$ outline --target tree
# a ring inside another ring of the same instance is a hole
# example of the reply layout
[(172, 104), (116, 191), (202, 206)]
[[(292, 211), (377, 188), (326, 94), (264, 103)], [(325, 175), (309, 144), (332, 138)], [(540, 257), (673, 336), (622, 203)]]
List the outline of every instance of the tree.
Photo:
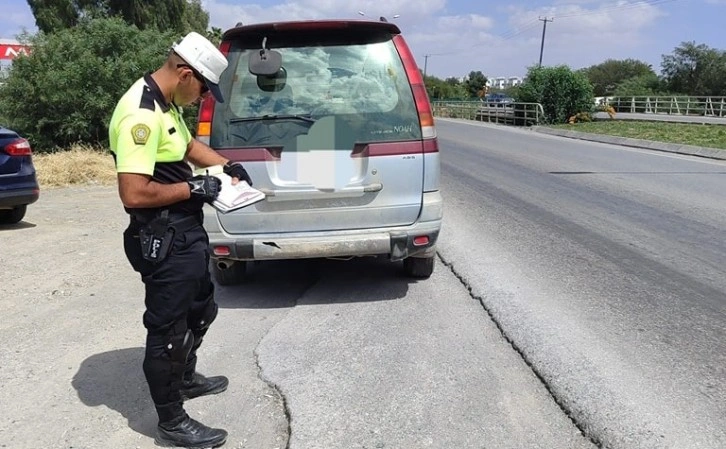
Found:
[(544, 109), (545, 119), (551, 123), (565, 123), (571, 117), (580, 112), (590, 112), (594, 104), (593, 88), (586, 76), (581, 72), (574, 72), (567, 66), (544, 67), (536, 66), (530, 68), (526, 77), (519, 90), (517, 101), (522, 102), (540, 103)]
[(475, 97), (479, 97), (481, 92), (485, 90), (487, 82), (487, 77), (480, 71), (471, 71), (468, 76), (464, 84), (468, 94), (469, 98)]
[(436, 77), (427, 75), (424, 80), (428, 95), (430, 99), (435, 100), (443, 99), (450, 100), (462, 100), (468, 98), (468, 94), (466, 90), (459, 80), (453, 77), (445, 80), (442, 80)]
[(223, 32), (221, 28), (215, 27), (211, 27), (210, 29), (206, 31), (206, 36), (208, 40), (214, 44), (218, 46), (219, 46), (222, 40)]
[(703, 44), (697, 45), (693, 42), (684, 42), (675, 49), (671, 55), (663, 55), (661, 66), (663, 79), (669, 91), (690, 95), (705, 96), (726, 96), (726, 78), (724, 74), (726, 70), (726, 52), (709, 47)]
[(10, 74), (0, 92), (0, 115), (10, 119), (9, 126), (30, 139), (35, 150), (44, 151), (67, 147), (77, 142), (103, 146), (107, 143), (107, 125), (116, 103), (129, 86), (145, 72), (155, 70), (164, 60), (174, 36), (173, 32), (161, 32), (155, 29), (141, 30), (127, 24), (119, 18), (82, 20), (77, 27), (63, 29), (51, 34), (40, 33), (30, 38), (33, 52), (15, 59)]
[(207, 38), (217, 46), (221, 41), (222, 29), (213, 27), (208, 32), (209, 22), (209, 13), (202, 8), (201, 0), (187, 0), (182, 18), (183, 22), (184, 32), (195, 31), (203, 35), (207, 32)]
[(65, 28), (69, 28), (76, 25), (78, 21), (80, 13), (72, 0), (28, 0), (28, 3), (35, 18), (37, 27), (43, 32), (48, 33)]
[(126, 23), (135, 25), (140, 29), (154, 28), (165, 31), (170, 30), (183, 34), (189, 31), (195, 31), (203, 33), (207, 30), (209, 19), (208, 13), (202, 8), (201, 0), (27, 0), (35, 18), (37, 27), (43, 32), (50, 33), (75, 26), (85, 19), (109, 17), (121, 17)]
[(651, 65), (641, 61), (633, 59), (617, 60), (609, 59), (600, 64), (591, 66), (582, 70), (589, 80), (593, 87), (595, 96), (611, 96), (619, 84), (631, 78), (650, 75), (656, 75)]
[(107, 16), (111, 17), (116, 16), (122, 17), (127, 23), (135, 25), (140, 29), (145, 29), (153, 27), (162, 30), (172, 30), (182, 33), (184, 30), (184, 11), (187, 4), (186, 0), (102, 0), (97, 3), (102, 10), (105, 6)]
[(622, 97), (663, 95), (660, 78), (654, 73), (630, 78), (618, 84), (612, 95)]
[(446, 98), (456, 99), (460, 100), (464, 100), (469, 98), (469, 94), (465, 85), (458, 78), (454, 77), (448, 77), (444, 82), (444, 90), (447, 94)]

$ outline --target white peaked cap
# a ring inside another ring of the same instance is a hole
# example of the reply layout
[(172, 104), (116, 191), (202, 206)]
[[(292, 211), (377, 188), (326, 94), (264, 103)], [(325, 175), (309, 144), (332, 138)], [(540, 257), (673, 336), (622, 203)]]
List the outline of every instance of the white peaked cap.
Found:
[(191, 67), (204, 78), (209, 89), (217, 101), (224, 102), (223, 97), (218, 85), (221, 75), (228, 66), (228, 62), (226, 58), (214, 44), (197, 32), (190, 32), (180, 41), (173, 46), (172, 50), (178, 55)]

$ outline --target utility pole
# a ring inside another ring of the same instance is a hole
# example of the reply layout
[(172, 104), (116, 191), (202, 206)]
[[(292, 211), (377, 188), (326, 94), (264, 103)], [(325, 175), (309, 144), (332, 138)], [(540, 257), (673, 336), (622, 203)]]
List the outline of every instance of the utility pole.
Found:
[(541, 42), (541, 46), (539, 60), (539, 65), (541, 68), (542, 62), (543, 53), (545, 38), (547, 22), (553, 22), (554, 18), (549, 19), (546, 17), (542, 18), (541, 16), (538, 20), (543, 21), (543, 30)]
[(425, 62), (424, 63), (424, 68), (423, 73), (424, 77), (426, 76), (427, 72), (427, 66), (428, 58), (432, 56), (440, 56), (450, 54), (448, 53), (438, 53), (434, 54), (425, 54), (424, 57)]

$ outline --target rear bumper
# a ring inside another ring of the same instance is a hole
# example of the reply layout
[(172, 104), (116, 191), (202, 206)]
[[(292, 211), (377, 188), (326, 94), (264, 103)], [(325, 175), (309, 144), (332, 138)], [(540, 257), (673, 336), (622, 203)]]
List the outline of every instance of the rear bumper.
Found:
[(33, 203), (39, 199), (39, 189), (19, 189), (17, 190), (0, 190), (0, 210)]
[[(384, 255), (395, 261), (410, 257), (426, 257), (435, 255), (435, 247), (441, 226), (442, 216), (441, 195), (437, 192), (424, 194), (424, 206), (418, 221), (412, 225), (399, 227), (336, 231), (231, 235), (224, 232), (219, 225), (214, 211), (205, 207), (205, 227), (209, 235), (211, 253), (213, 258), (219, 260), (241, 260), (245, 261), (314, 258)], [(230, 254), (218, 254), (219, 247), (225, 248)], [(427, 240), (424, 244), (421, 240)]]

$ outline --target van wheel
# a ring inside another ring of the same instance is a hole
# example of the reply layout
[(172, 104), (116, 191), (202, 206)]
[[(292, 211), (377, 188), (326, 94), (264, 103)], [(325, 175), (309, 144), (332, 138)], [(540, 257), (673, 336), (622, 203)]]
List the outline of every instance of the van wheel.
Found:
[(211, 263), (212, 267), (212, 271), (214, 278), (219, 285), (235, 285), (241, 283), (245, 280), (246, 270), (246, 262), (242, 261), (237, 261), (232, 263), (225, 268), (220, 267), (218, 262), (212, 259)]
[(0, 224), (15, 224), (21, 221), (24, 217), (26, 213), (27, 205), (21, 205), (9, 210), (0, 210)]
[(429, 278), (433, 272), (435, 259), (435, 255), (423, 258), (411, 257), (405, 258), (403, 261), (403, 266), (406, 276), (416, 278)]

